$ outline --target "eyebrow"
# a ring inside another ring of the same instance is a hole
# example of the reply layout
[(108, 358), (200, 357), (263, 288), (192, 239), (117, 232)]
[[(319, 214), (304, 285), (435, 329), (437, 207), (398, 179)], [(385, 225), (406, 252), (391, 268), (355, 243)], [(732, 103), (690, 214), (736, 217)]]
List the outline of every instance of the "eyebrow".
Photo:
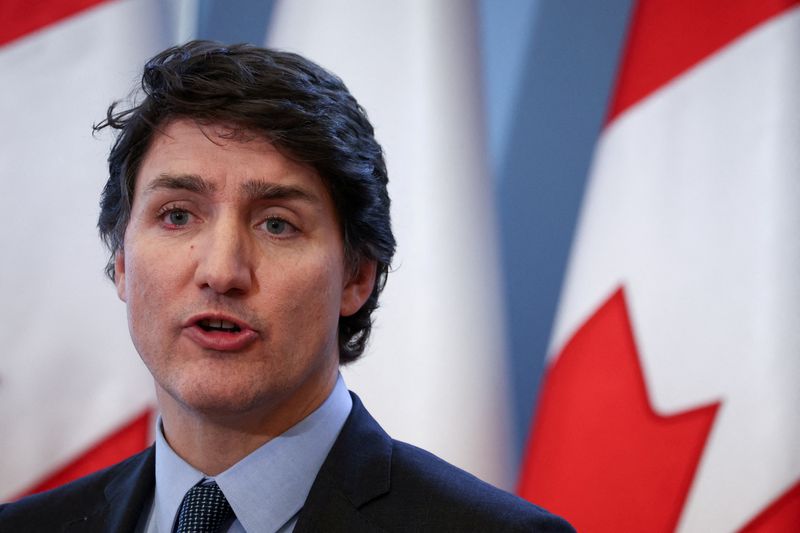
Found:
[[(249, 201), (268, 200), (288, 200), (297, 199), (312, 203), (320, 201), (318, 197), (306, 189), (294, 186), (270, 183), (258, 180), (250, 180), (241, 184), (240, 189), (242, 193)], [(191, 174), (181, 174), (177, 175), (161, 174), (148, 185), (144, 192), (149, 193), (160, 189), (185, 190), (200, 194), (209, 195), (216, 192), (217, 188), (214, 184), (197, 175)]]
[(169, 174), (161, 174), (146, 186), (145, 193), (153, 192), (159, 189), (186, 190), (201, 194), (210, 194), (215, 192), (216, 188), (213, 184), (196, 175), (190, 174), (171, 175)]
[(256, 180), (251, 180), (243, 183), (240, 188), (249, 201), (266, 200), (277, 200), (275, 199), (288, 200), (297, 199), (312, 203), (319, 202), (319, 198), (311, 192), (303, 188), (289, 185), (282, 185)]

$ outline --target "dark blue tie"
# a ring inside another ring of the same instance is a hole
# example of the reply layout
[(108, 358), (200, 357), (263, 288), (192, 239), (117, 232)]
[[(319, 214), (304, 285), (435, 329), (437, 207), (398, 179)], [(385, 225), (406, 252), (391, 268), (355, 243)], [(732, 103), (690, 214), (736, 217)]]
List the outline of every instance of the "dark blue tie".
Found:
[(233, 516), (233, 510), (215, 481), (194, 486), (186, 494), (179, 509), (176, 533), (217, 533), (220, 527)]

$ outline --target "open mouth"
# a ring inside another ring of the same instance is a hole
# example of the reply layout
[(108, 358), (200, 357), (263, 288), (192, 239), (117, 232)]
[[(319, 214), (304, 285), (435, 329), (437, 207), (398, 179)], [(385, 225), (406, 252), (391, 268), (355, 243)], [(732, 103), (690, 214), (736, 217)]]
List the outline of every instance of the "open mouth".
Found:
[(191, 342), (203, 349), (218, 352), (237, 352), (245, 350), (259, 339), (260, 333), (252, 328), (247, 322), (239, 320), (233, 317), (219, 314), (203, 313), (189, 318), (183, 325), (183, 332)]
[(236, 324), (227, 320), (209, 319), (202, 319), (197, 322), (198, 326), (205, 331), (210, 332), (214, 332), (237, 333), (241, 331), (241, 328)]

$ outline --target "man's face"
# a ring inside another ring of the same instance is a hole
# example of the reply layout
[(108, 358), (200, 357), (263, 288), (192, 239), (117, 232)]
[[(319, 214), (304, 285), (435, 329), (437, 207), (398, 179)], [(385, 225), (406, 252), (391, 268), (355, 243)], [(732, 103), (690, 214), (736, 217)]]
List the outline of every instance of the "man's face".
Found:
[(335, 381), (338, 365), (337, 326), (340, 315), (350, 315), (360, 308), (372, 289), (375, 269), (374, 262), (365, 261), (356, 275), (345, 268), (342, 237), (333, 202), (322, 180), (313, 169), (286, 158), (268, 142), (255, 135), (224, 137), (232, 131), (221, 124), (199, 126), (191, 120), (174, 120), (156, 134), (137, 175), (131, 217), (125, 233), (124, 247), (114, 263), (118, 296), (127, 303), (129, 326), (134, 344), (153, 375), (162, 409), (175, 408), (217, 416), (249, 414), (285, 417), (288, 424), (298, 421), (323, 400)]

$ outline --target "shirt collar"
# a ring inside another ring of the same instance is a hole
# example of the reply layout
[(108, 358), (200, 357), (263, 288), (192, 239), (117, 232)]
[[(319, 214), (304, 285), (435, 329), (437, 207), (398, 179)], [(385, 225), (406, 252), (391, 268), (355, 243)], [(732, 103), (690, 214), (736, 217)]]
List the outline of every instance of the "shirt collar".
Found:
[[(237, 519), (246, 531), (275, 531), (295, 516), (302, 507), (318, 472), (340, 432), (352, 407), (352, 400), (340, 374), (335, 386), (327, 399), (314, 412), (279, 436), (274, 438), (214, 478), (236, 514)], [(157, 520), (158, 531), (170, 531), (182, 499), (188, 490), (207, 476), (184, 461), (171, 449), (164, 437), (160, 425), (156, 435), (156, 485), (153, 519)]]

